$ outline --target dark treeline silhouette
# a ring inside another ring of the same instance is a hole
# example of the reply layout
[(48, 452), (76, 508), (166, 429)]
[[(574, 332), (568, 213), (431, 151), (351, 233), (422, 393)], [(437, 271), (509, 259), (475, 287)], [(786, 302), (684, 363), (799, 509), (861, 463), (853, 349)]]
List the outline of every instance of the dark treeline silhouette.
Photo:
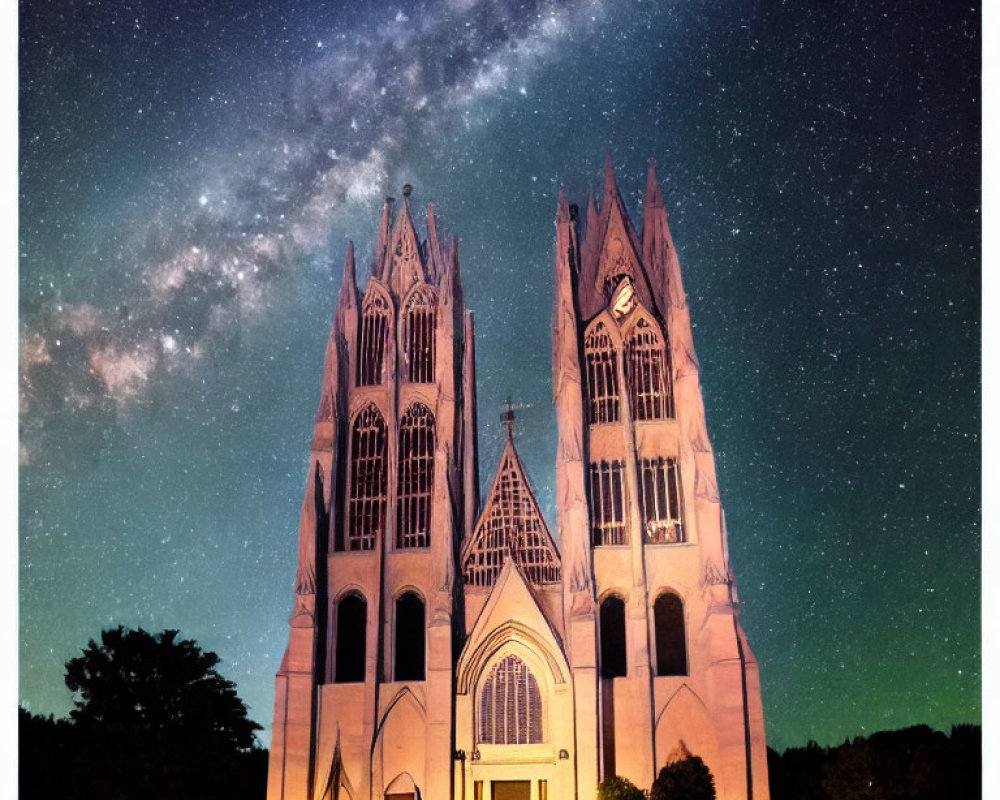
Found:
[(982, 744), (981, 727), (977, 725), (954, 725), (950, 736), (923, 725), (900, 730), (881, 732), (845, 741), (842, 745), (827, 748), (810, 741), (805, 747), (787, 749), (781, 754), (768, 748), (768, 764), (771, 800), (979, 800), (982, 796)]
[(254, 733), (262, 727), (251, 720), (232, 683), (214, 669), (220, 660), (215, 653), (202, 651), (194, 641), (179, 639), (174, 629), (155, 634), (120, 627), (102, 632), (100, 645), (92, 640), (80, 656), (67, 662), (65, 682), (75, 697), (69, 720), (38, 716), (19, 708), (19, 797), (101, 800), (229, 800), (263, 800), (266, 793), (267, 751), (257, 747)]
[[(76, 800), (265, 800), (268, 752), (256, 745), (255, 733), (262, 728), (250, 718), (232, 683), (215, 671), (220, 659), (169, 629), (157, 634), (120, 627), (102, 632), (100, 645), (92, 640), (80, 656), (67, 662), (65, 682), (75, 697), (69, 720), (43, 717), (19, 708), (19, 794), (21, 798)], [(923, 725), (859, 737), (836, 747), (822, 747), (813, 742), (780, 753), (767, 749), (771, 800), (979, 800), (982, 796), (982, 738), (980, 725), (953, 726), (950, 736)], [(710, 800), (716, 796), (713, 778), (700, 758), (693, 756), (662, 768), (647, 795), (653, 800)], [(602, 800), (637, 800), (647, 792), (616, 775), (602, 782), (599, 793)]]

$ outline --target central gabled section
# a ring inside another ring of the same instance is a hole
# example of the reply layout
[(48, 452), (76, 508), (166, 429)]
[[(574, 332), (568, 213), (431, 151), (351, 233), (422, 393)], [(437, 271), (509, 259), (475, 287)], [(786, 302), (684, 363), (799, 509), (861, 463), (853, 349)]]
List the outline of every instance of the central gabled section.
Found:
[(505, 562), (510, 557), (531, 583), (538, 585), (556, 583), (560, 581), (560, 559), (554, 542), (547, 529), (511, 438), (507, 439), (494, 481), (472, 535), (463, 549), (462, 561), (463, 575), (466, 585), (473, 587), (491, 587)]

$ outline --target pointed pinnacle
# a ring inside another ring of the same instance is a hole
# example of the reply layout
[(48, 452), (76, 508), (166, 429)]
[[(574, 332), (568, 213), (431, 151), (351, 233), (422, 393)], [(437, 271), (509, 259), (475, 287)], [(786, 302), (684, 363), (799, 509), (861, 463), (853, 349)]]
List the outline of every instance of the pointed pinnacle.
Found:
[(647, 180), (644, 203), (644, 207), (648, 208), (655, 207), (663, 207), (663, 199), (659, 184), (656, 176), (655, 167), (655, 160), (650, 159), (647, 174)]
[(568, 203), (564, 188), (561, 184), (560, 186), (558, 200), (556, 222), (566, 222), (570, 221), (570, 215)]
[(353, 307), (356, 297), (355, 261), (353, 241), (349, 240), (345, 260), (344, 269), (344, 273), (338, 300), (338, 307), (343, 308)]

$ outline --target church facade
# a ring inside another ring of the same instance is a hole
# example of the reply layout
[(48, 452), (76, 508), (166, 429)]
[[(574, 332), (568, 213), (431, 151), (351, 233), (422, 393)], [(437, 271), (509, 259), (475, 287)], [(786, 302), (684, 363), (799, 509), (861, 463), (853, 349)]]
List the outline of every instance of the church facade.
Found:
[(371, 275), (359, 288), (352, 245), (348, 246), (342, 284), (327, 347), (300, 525), (298, 561), (287, 649), (277, 674), (268, 784), (268, 800), (543, 800), (596, 798), (600, 780), (618, 774), (647, 790), (664, 764), (699, 756), (712, 773), (718, 798), (767, 800), (766, 752), (758, 668), (737, 617), (737, 600), (680, 269), (654, 167), (650, 164), (639, 234), (629, 218), (608, 160), (600, 203), (591, 195), (583, 217), (561, 192), (556, 215), (553, 338), (553, 398), (558, 421), (555, 532), (545, 522), (514, 444), (510, 415), (507, 440), (485, 497), (480, 499), (477, 455), (474, 333), (471, 313), (464, 306), (456, 244), (440, 239), (432, 207), (427, 207), (427, 239), (419, 238), (406, 194), (396, 215), (388, 200), (382, 210)]

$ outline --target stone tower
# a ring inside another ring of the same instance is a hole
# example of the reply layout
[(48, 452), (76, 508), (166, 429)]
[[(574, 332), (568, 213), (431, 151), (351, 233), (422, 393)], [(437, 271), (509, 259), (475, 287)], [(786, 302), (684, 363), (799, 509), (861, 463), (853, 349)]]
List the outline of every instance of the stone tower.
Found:
[(584, 221), (561, 192), (557, 211), (553, 335), (553, 393), (558, 423), (556, 536), (548, 528), (514, 443), (512, 408), (502, 416), (508, 435), (482, 507), (479, 502), (473, 326), (463, 302), (456, 245), (440, 243), (432, 208), (427, 211), (427, 241), (417, 238), (406, 189), (397, 215), (390, 200), (383, 208), (370, 278), (359, 294), (351, 245), (327, 348), (300, 524), (298, 564), (288, 646), (277, 674), (268, 800), (595, 800), (600, 779), (618, 774), (647, 790), (662, 766), (690, 755), (700, 756), (713, 774), (719, 799), (767, 800), (766, 753), (757, 666), (738, 621), (736, 597), (680, 270), (653, 166), (648, 174), (640, 239), (629, 219), (608, 160), (602, 202), (591, 196)]
[(417, 785), (426, 797), (448, 797), (451, 791), (453, 650), (453, 619), (456, 607), (455, 550), (478, 505), (471, 317), (464, 309), (455, 241), (442, 248), (432, 207), (427, 210), (428, 240), (418, 239), (410, 211), (409, 187), (405, 187), (401, 210), (393, 221), (391, 201), (384, 204), (370, 279), (360, 295), (356, 286), (353, 246), (348, 247), (342, 286), (327, 348), (299, 536), (299, 555), (288, 647), (278, 672), (267, 797), (299, 800), (348, 795), (353, 798), (382, 797), (384, 792), (406, 795)]
[(557, 462), (558, 536), (562, 553), (567, 653), (574, 678), (579, 786), (582, 791), (607, 775), (623, 775), (642, 788), (649, 787), (662, 765), (689, 755), (699, 755), (712, 771), (720, 798), (767, 798), (766, 754), (758, 670), (736, 615), (736, 587), (728, 556), (725, 525), (716, 482), (714, 458), (707, 433), (688, 309), (661, 193), (652, 164), (648, 172), (640, 239), (629, 220), (608, 158), (601, 204), (589, 197), (582, 243), (578, 238), (578, 213), (561, 194), (556, 223), (556, 265), (553, 332), (553, 390), (559, 428)]

